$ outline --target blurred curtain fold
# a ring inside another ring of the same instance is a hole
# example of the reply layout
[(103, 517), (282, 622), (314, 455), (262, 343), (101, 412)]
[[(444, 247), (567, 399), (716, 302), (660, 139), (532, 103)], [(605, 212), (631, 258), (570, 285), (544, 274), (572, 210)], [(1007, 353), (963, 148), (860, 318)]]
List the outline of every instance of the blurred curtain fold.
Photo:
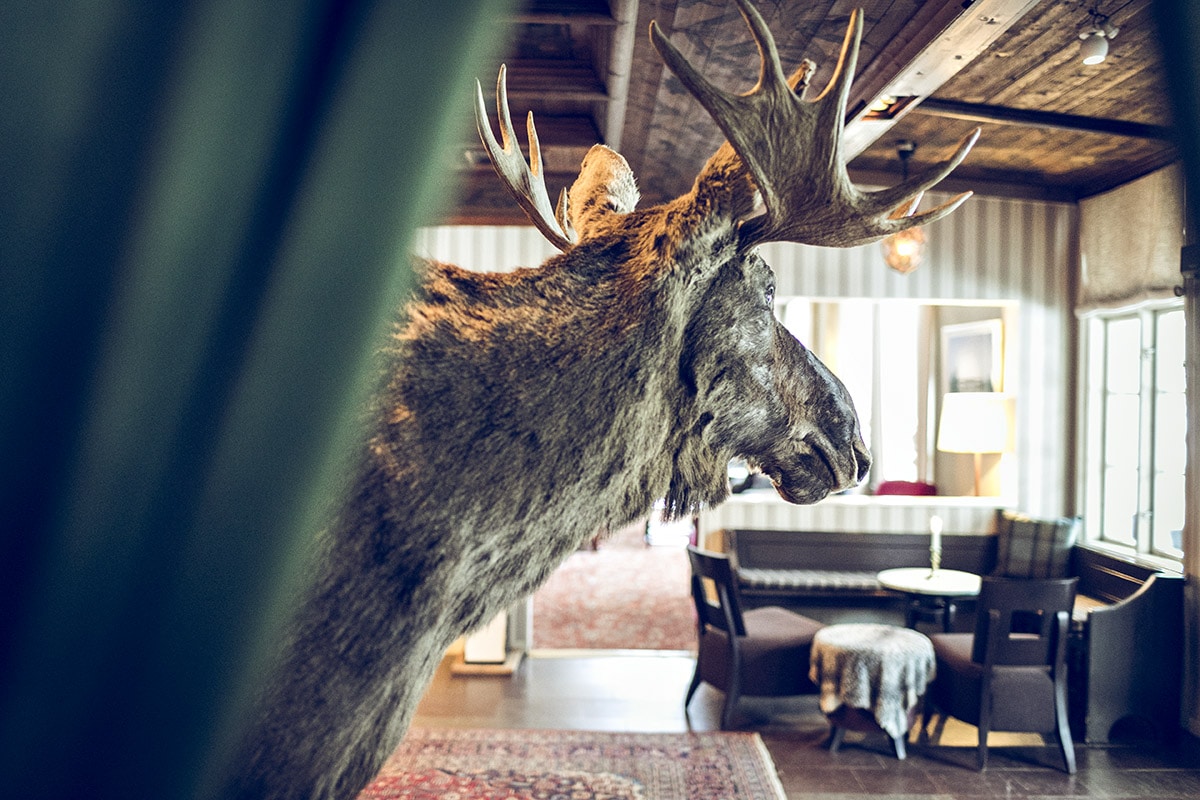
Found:
[(470, 120), (472, 80), (502, 46), (507, 0), (450, 0), (426, 4), (336, 0), (259, 4), (217, 0), (82, 0), (0, 6), (0, 396), (0, 610), (0, 797), (199, 797), (219, 770), (298, 577), (308, 541), (325, 518), (370, 380), (370, 354), (411, 280), (405, 253), (415, 226), (434, 222), (447, 197), (448, 148), (461, 139)]

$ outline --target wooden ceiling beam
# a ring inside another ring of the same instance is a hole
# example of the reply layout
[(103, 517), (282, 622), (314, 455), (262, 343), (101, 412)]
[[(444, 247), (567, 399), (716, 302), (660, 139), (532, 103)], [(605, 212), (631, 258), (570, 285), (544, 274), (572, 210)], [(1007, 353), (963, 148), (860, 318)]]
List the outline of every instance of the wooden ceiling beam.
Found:
[(1173, 128), (1166, 126), (1029, 109), (1023, 109), (932, 98), (926, 98), (909, 113), (937, 116), (971, 121), (1059, 129), (1156, 140), (1176, 141), (1176, 133)]
[(573, 2), (548, 0), (538, 0), (534, 2), (523, 3), (521, 8), (509, 16), (515, 22), (525, 24), (581, 24), (593, 26), (616, 26), (618, 21), (611, 12), (608, 4), (601, 0), (586, 0)]
[(851, 96), (850, 115), (843, 138), (843, 152), (847, 161), (852, 160), (885, 134), (902, 115), (886, 120), (864, 119), (870, 106), (877, 100), (886, 97), (915, 97), (903, 113), (908, 113), (969, 64), (1036, 5), (1040, 0), (978, 0), (972, 4), (948, 0), (937, 4), (936, 9), (914, 17), (889, 44), (882, 48), (863, 72), (866, 79), (859, 91)]

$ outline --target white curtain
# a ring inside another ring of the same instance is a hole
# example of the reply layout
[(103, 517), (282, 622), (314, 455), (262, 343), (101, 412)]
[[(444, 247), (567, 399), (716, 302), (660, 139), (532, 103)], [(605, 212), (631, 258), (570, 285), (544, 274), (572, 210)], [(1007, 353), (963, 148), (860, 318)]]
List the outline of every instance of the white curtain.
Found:
[(1172, 297), (1175, 286), (1180, 284), (1180, 253), (1184, 231), (1184, 206), (1181, 168), (1175, 164), (1106, 193), (1080, 201), (1080, 283), (1076, 311), (1128, 306), (1147, 300)]

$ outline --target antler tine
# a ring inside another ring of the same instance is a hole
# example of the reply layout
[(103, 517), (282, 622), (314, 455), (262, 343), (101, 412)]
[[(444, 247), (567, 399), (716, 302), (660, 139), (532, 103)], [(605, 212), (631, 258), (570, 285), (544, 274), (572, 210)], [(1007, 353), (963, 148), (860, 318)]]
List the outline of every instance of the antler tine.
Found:
[(545, 184), (539, 143), (531, 111), (526, 119), (531, 162), (527, 164), (520, 150), (510, 116), (506, 88), (506, 65), (501, 65), (497, 82), (496, 99), (503, 146), (496, 141), (487, 116), (481, 85), (477, 80), (476, 117), (478, 131), (496, 172), (532, 222), (554, 246), (564, 252), (574, 244), (575, 237), (566, 216), (565, 192), (559, 203), (559, 218), (551, 205)]
[[(961, 163), (978, 139), (981, 131), (978, 127), (961, 141), (952, 156), (939, 164), (935, 164), (913, 177), (893, 187), (876, 191), (868, 194), (871, 206), (878, 212), (888, 211), (914, 200), (918, 201), (926, 190), (934, 186), (946, 177)], [(970, 196), (973, 192), (966, 192), (941, 206), (911, 218), (921, 220), (915, 224), (923, 224), (934, 221), (932, 215), (951, 203)], [(911, 211), (904, 216), (912, 216)]]
[(856, 66), (863, 25), (860, 9), (851, 15), (835, 71), (821, 94), (811, 102), (804, 97), (814, 67), (807, 61), (785, 82), (772, 35), (756, 9), (746, 0), (736, 0), (760, 52), (759, 84), (743, 96), (721, 91), (703, 78), (668, 40), (656, 24), (651, 26), (651, 38), (665, 63), (714, 118), (755, 183), (767, 210), (763, 215), (746, 220), (739, 229), (739, 244), (744, 248), (768, 241), (789, 241), (815, 245), (848, 247), (875, 241), (899, 229), (929, 222), (949, 212), (967, 198), (961, 196), (934, 210), (911, 217), (888, 218), (898, 205), (937, 183), (959, 164), (975, 141), (972, 135), (945, 164), (897, 187), (873, 193), (860, 192), (850, 180), (842, 155), (841, 140), (850, 88)]

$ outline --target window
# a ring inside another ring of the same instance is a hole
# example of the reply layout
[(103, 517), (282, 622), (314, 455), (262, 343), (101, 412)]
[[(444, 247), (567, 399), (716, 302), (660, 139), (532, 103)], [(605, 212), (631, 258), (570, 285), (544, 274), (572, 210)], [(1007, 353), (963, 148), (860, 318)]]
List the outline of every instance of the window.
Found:
[(1085, 533), (1088, 539), (1126, 547), (1145, 554), (1181, 559), (1181, 531), (1183, 526), (1186, 406), (1184, 371), (1184, 313), (1179, 304), (1115, 312), (1100, 312), (1085, 318), (1083, 482)]

